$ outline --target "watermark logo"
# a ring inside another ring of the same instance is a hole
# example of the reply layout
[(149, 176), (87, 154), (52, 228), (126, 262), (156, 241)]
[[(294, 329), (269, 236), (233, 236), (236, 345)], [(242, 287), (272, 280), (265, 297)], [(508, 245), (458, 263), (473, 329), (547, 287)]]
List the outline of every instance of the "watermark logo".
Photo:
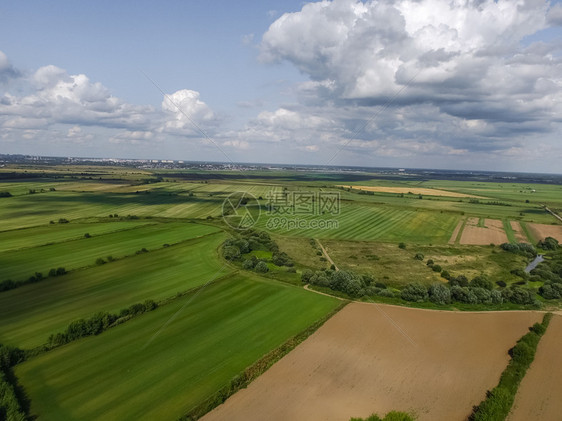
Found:
[(292, 230), (304, 230), (335, 229), (339, 228), (339, 220), (335, 219), (326, 219), (325, 216), (334, 216), (340, 214), (340, 196), (339, 192), (298, 191), (284, 191), (271, 191), (267, 196), (266, 213), (269, 217), (266, 224), (267, 228), (273, 230), (279, 229)]
[(273, 191), (268, 193), (267, 198), (266, 213), (273, 216), (286, 215), (308, 215), (315, 216), (328, 214), (333, 215), (340, 215), (340, 196), (339, 192), (324, 192), (302, 191), (285, 191)]
[(260, 203), (256, 197), (250, 193), (246, 192), (235, 192), (227, 196), (222, 205), (222, 219), (232, 228), (239, 230), (246, 230), (252, 228), (259, 220), (261, 213)]

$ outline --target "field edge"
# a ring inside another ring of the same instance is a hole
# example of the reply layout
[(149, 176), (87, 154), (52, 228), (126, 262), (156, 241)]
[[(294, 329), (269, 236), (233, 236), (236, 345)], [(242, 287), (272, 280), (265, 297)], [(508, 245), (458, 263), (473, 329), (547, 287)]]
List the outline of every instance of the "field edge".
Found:
[(232, 379), (229, 383), (194, 408), (185, 415), (179, 418), (179, 421), (194, 421), (199, 419), (214, 409), (222, 404), (231, 396), (240, 390), (245, 388), (256, 379), (266, 372), (270, 367), (280, 360), (303, 342), (329, 320), (351, 302), (346, 300), (340, 303), (337, 307), (302, 331), (296, 335), (290, 338), (277, 348), (269, 352)]

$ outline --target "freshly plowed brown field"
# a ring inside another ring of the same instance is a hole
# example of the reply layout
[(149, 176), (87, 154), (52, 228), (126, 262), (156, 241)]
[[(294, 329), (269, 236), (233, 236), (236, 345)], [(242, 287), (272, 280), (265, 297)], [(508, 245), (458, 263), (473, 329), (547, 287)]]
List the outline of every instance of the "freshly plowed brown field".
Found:
[(485, 222), (485, 227), (481, 227), (477, 226), (478, 222), (478, 218), (468, 218), (460, 239), (460, 244), (467, 245), (487, 245), (492, 243), (497, 245), (508, 242), (507, 236), (504, 230), (502, 220), (486, 219)]
[(539, 343), (534, 361), (523, 380), (516, 396), (513, 408), (509, 417), (508, 421), (526, 421), (530, 420), (553, 421), (559, 421), (562, 417), (562, 365), (560, 361), (560, 353), (562, 349), (562, 316), (557, 315), (552, 319), (547, 331)]
[(521, 224), (517, 221), (510, 221), (511, 227), (514, 232), (515, 237), (518, 242), (529, 242), (523, 230), (522, 229)]
[(417, 195), (421, 194), (422, 195), (443, 196), (461, 198), (484, 198), (484, 197), (449, 191), (437, 189), (429, 188), (403, 187), (389, 187), (377, 186), (345, 185), (337, 185), (341, 187), (367, 191), (389, 193), (406, 194), (411, 193)]
[(541, 240), (549, 236), (555, 238), (560, 242), (562, 242), (562, 225), (552, 225), (532, 223), (527, 223), (527, 226), (531, 232), (531, 234), (537, 238), (537, 239)]
[(418, 415), (418, 420), (465, 420), (475, 405), (485, 398), (486, 391), (496, 385), (509, 360), (508, 351), (533, 323), (541, 320), (541, 314), (528, 312), (471, 313), (430, 311), (382, 305), (351, 303), (334, 316), (304, 342), (252, 383), (205, 416), (204, 421), (234, 420), (309, 420), (342, 421), (354, 416), (366, 417), (373, 412), (383, 414), (391, 410), (412, 411)]

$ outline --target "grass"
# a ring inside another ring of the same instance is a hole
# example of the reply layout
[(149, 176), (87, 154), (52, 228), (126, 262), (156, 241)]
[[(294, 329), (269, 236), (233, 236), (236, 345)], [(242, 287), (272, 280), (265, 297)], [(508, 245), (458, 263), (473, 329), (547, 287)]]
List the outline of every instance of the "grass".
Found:
[(64, 330), (71, 321), (80, 318), (86, 318), (99, 311), (116, 312), (129, 305), (149, 299), (160, 300), (203, 284), (216, 277), (223, 275), (229, 271), (218, 259), (217, 248), (226, 239), (222, 233), (213, 235), (114, 262), (98, 267), (94, 267), (0, 293), (0, 343), (23, 347), (34, 347), (45, 343), (49, 335)]
[(0, 253), (6, 251), (45, 245), (51, 243), (55, 243), (83, 238), (86, 232), (93, 236), (105, 234), (112, 232), (131, 229), (153, 223), (147, 220), (140, 220), (138, 221), (125, 221), (85, 223), (52, 224), (24, 229), (19, 229), (0, 232)]
[(515, 237), (515, 233), (513, 229), (509, 220), (505, 220), (501, 221), (503, 222), (503, 227), (509, 242), (512, 243), (516, 243), (518, 242), (516, 238)]
[[(288, 219), (299, 219), (307, 221), (306, 228), (270, 225), (272, 234), (279, 235), (326, 239), (334, 239), (366, 241), (405, 242), (443, 244), (447, 243), (459, 219), (458, 215), (449, 213), (392, 207), (346, 203), (342, 203), (340, 215), (306, 215), (295, 217), (289, 215)], [(268, 220), (274, 220), (275, 216), (263, 215), (258, 222), (260, 229), (267, 229)], [(307, 224), (313, 224), (319, 221), (337, 221), (333, 223), (325, 222), (327, 228), (309, 228)]]
[[(193, 300), (189, 295), (95, 337), (86, 338), (30, 360), (16, 367), (15, 372), (32, 400), (31, 412), (45, 419), (86, 420), (98, 418), (128, 420), (157, 419), (177, 419), (230, 383), (231, 379), (264, 355), (327, 314), (340, 304), (336, 299), (315, 294), (287, 285), (237, 276), (209, 286)], [(163, 325), (180, 310), (177, 316), (162, 330)], [(160, 333), (153, 341), (149, 342), (156, 332)]]
[[(428, 284), (447, 281), (425, 264), (430, 259), (454, 276), (465, 275), (470, 279), (479, 275), (484, 274), (494, 281), (502, 280), (508, 283), (522, 280), (509, 272), (513, 269), (519, 268), (523, 269), (528, 261), (522, 256), (502, 251), (497, 247), (481, 246), (441, 245), (423, 245), (407, 244), (406, 249), (400, 249), (397, 243), (368, 242), (333, 240), (323, 240), (323, 244), (338, 268), (374, 276), (376, 280), (391, 286), (399, 287), (410, 282), (419, 281)], [(309, 261), (325, 265), (314, 269), (319, 269), (327, 266), (327, 262), (320, 262), (308, 240), (304, 240), (293, 247), (294, 241), (278, 242), (282, 251), (288, 253), (290, 257), (303, 266)], [(418, 252), (424, 255), (423, 262), (413, 258)], [(310, 248), (311, 252), (305, 254), (306, 247)]]
[[(11, 279), (16, 281), (25, 279), (37, 272), (41, 272), (45, 277), (51, 268), (64, 267), (67, 271), (82, 267), (94, 265), (98, 258), (107, 259), (108, 255), (116, 259), (124, 256), (131, 255), (143, 248), (150, 250), (161, 248), (165, 243), (172, 244), (191, 238), (197, 237), (219, 231), (212, 226), (189, 223), (166, 223), (138, 227), (133, 229), (110, 233), (95, 235), (91, 233), (91, 238), (84, 238), (68, 241), (38, 247), (7, 251), (0, 254), (0, 280)], [(32, 237), (35, 230), (31, 229), (20, 230), (22, 240), (28, 235)]]

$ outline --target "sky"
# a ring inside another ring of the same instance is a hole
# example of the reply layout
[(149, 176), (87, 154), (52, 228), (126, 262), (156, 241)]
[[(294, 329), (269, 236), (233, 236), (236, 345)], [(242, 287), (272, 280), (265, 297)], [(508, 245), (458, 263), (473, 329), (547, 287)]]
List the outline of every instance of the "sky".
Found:
[(364, 1), (340, 0), (316, 2), (259, 0), (261, 1), (52, 1), (0, 2), (0, 153), (41, 155), (359, 166), (517, 171), (562, 173), (562, 2), (539, 0), (384, 0)]

